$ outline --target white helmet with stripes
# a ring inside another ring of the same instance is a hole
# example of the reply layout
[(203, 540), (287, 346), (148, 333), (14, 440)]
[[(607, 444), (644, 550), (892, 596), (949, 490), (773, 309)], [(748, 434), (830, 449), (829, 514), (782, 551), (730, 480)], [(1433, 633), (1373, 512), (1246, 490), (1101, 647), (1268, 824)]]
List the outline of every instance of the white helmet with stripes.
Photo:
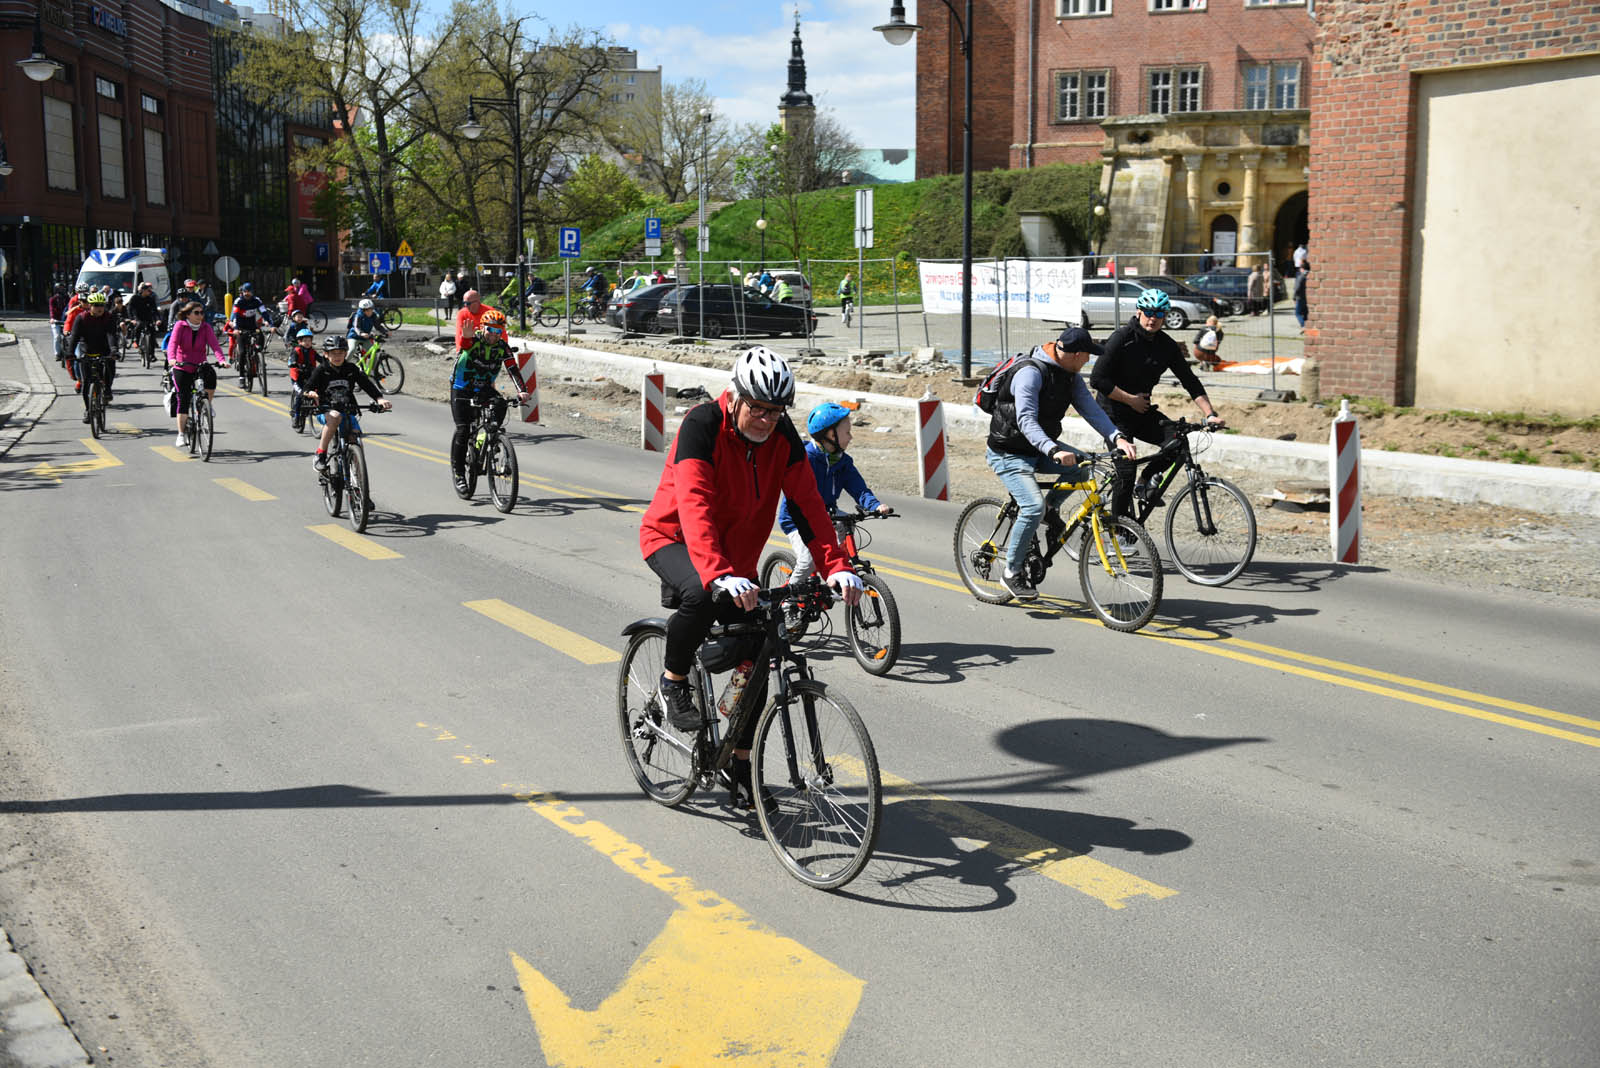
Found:
[(738, 357), (733, 365), (733, 386), (740, 396), (768, 405), (790, 406), (794, 403), (796, 389), (794, 377), (785, 359), (778, 353), (764, 346), (754, 346)]

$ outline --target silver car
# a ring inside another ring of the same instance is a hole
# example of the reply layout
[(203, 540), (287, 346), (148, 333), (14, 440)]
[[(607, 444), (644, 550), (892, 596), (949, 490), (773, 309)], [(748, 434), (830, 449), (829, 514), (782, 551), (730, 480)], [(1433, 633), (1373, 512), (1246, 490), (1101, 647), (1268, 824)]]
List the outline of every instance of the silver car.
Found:
[[(1093, 278), (1084, 280), (1082, 287), (1082, 308), (1085, 328), (1116, 328), (1129, 320), (1134, 312), (1136, 301), (1145, 288), (1136, 281)], [(1171, 296), (1166, 326), (1170, 329), (1181, 330), (1193, 322), (1202, 322), (1214, 312), (1210, 305), (1181, 296)]]

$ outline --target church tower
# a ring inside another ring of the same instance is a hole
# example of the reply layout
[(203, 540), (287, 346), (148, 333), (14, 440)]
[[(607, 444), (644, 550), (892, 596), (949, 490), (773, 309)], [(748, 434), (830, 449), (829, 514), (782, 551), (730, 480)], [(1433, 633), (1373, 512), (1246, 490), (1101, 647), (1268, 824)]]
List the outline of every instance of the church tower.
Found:
[(788, 69), (788, 87), (779, 104), (780, 124), (785, 133), (799, 143), (805, 144), (810, 142), (815, 118), (815, 104), (812, 97), (806, 90), (806, 74), (800, 30), (799, 14), (797, 10)]

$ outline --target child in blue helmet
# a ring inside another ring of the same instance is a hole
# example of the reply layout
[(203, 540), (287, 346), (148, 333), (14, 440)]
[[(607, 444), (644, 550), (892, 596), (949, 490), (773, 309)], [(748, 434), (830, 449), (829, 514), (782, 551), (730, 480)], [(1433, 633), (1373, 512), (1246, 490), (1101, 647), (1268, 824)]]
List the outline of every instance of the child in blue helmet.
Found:
[[(849, 410), (831, 400), (815, 407), (808, 416), (807, 430), (811, 440), (805, 447), (824, 504), (833, 512), (842, 492), (848, 492), (860, 508), (883, 515), (892, 514), (893, 509), (879, 500), (870, 490), (846, 450), (852, 436)], [(780, 504), (778, 515), (779, 526), (789, 538), (794, 548), (796, 563), (791, 581), (797, 581), (809, 575), (813, 567), (813, 561), (785, 498)]]

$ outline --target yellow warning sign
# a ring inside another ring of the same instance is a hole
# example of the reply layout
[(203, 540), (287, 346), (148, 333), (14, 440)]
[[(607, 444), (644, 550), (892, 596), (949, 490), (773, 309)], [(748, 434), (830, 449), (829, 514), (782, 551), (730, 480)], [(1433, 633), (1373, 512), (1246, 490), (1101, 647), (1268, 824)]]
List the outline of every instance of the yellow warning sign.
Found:
[(408, 242), (402, 239), (396, 251), (396, 256), (407, 257), (412, 257), (414, 254)]

